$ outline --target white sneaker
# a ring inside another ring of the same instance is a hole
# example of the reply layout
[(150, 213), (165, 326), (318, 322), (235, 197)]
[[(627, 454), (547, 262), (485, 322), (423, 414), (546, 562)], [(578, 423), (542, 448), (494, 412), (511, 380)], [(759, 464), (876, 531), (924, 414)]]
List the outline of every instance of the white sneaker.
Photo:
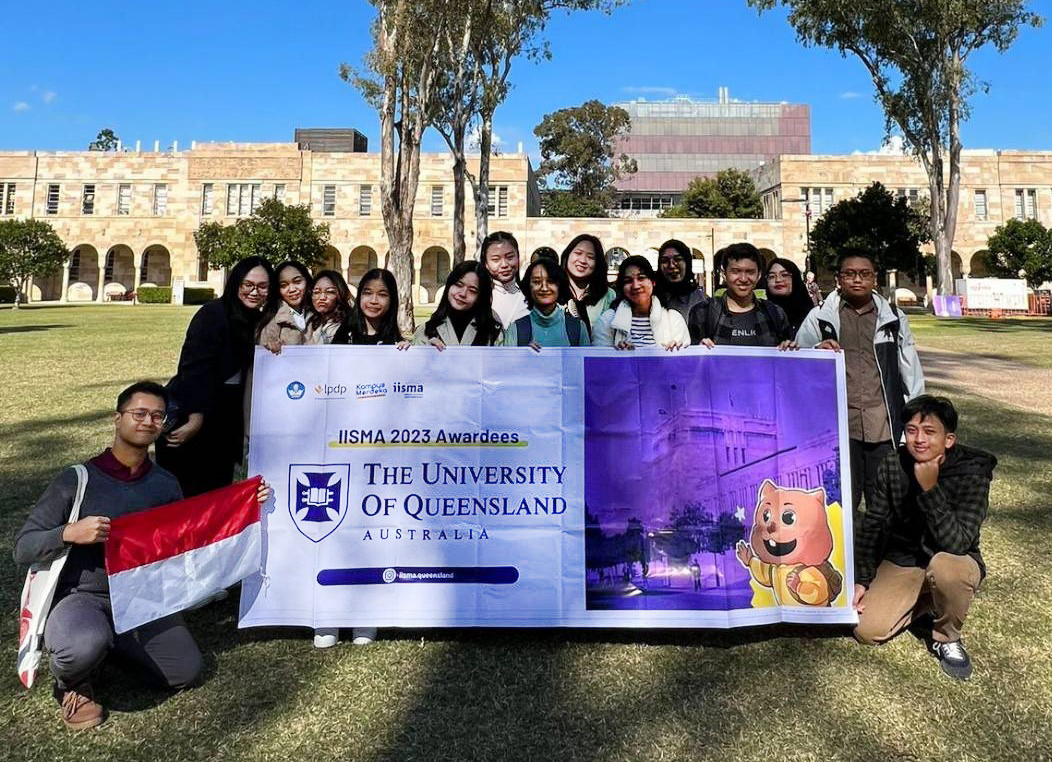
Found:
[(352, 644), (358, 646), (368, 645), (374, 642), (377, 636), (377, 628), (353, 628), (353, 635)]
[(319, 628), (314, 631), (314, 638), (313, 642), (315, 648), (329, 648), (335, 646), (339, 641), (339, 628)]

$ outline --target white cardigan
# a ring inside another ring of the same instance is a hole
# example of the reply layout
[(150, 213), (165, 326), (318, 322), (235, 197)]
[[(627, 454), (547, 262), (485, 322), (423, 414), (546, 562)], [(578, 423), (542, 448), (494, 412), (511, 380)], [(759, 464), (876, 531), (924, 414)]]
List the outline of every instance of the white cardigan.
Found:
[[(630, 342), (632, 315), (631, 305), (626, 301), (622, 301), (616, 308), (606, 310), (593, 328), (592, 346), (614, 347), (623, 342)], [(686, 323), (678, 311), (665, 309), (656, 297), (651, 302), (650, 322), (656, 345), (663, 346), (674, 343), (688, 345), (692, 342)]]

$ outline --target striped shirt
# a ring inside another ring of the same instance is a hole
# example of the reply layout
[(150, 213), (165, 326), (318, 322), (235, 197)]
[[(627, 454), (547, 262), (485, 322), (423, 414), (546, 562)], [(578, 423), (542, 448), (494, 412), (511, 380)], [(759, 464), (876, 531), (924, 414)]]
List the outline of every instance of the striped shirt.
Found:
[(638, 346), (649, 346), (656, 345), (649, 316), (643, 316), (639, 317), (633, 316), (632, 319), (630, 333), (630, 340), (633, 345)]

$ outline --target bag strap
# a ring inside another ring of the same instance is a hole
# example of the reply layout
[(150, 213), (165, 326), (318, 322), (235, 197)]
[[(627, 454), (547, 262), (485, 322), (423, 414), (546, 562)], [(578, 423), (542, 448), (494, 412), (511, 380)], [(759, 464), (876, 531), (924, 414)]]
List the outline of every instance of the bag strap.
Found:
[(580, 346), (582, 321), (578, 318), (572, 316), (564, 311), (564, 323), (568, 338), (571, 346)]
[(78, 478), (78, 485), (76, 494), (67, 523), (71, 524), (78, 521), (85, 492), (88, 480), (88, 473), (85, 467), (81, 464), (77, 464), (73, 466)]
[(532, 324), (530, 320), (530, 316), (528, 315), (518, 319), (514, 323), (517, 335), (517, 346), (521, 347), (528, 346), (532, 340)]

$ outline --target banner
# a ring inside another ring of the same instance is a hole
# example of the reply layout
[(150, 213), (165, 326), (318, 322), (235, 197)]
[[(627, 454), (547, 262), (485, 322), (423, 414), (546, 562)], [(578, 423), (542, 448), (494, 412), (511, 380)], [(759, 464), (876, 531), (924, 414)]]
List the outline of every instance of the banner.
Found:
[(850, 496), (843, 358), (841, 353), (729, 348), (619, 352), (604, 349), (414, 348), (287, 346), (279, 356), (257, 349), (253, 388), (249, 473), (262, 473), (274, 490), (274, 502), (264, 508), (261, 572), (243, 584), (240, 626), (423, 626), (726, 627), (783, 621), (854, 623)]

